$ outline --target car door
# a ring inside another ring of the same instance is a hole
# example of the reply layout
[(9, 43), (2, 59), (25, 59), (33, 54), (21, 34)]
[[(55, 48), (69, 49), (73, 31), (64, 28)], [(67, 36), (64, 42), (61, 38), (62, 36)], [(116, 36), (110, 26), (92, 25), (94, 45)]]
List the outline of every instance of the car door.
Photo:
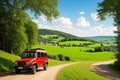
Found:
[(45, 61), (45, 57), (44, 52), (41, 52), (41, 61), (42, 63), (40, 64), (44, 65)]
[(42, 66), (42, 62), (43, 62), (41, 58), (41, 53), (39, 52), (37, 52), (37, 63), (39, 67)]

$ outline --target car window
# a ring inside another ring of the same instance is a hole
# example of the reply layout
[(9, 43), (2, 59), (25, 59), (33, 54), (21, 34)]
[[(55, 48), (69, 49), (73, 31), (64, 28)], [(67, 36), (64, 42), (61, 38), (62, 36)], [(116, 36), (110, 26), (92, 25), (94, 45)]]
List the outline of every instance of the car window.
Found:
[(40, 57), (40, 52), (38, 52), (37, 55), (37, 57)]
[(43, 52), (41, 52), (41, 56), (43, 57), (46, 57), (47, 55), (47, 53)]
[(32, 58), (36, 57), (35, 53), (37, 52), (24, 52), (21, 57), (24, 58)]

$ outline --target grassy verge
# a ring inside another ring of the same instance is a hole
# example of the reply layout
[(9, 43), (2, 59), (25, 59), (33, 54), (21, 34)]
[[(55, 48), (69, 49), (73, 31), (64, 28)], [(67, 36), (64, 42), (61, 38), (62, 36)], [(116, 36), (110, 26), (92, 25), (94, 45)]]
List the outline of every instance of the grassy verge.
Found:
[(0, 50), (0, 75), (3, 75), (7, 73), (15, 71), (14, 70), (14, 64), (15, 60), (20, 59), (20, 57), (12, 54), (10, 54)]
[(78, 64), (73, 65), (65, 67), (62, 69), (61, 70), (58, 74), (57, 76), (57, 80), (107, 80), (107, 79), (103, 77), (98, 75), (90, 70), (90, 65), (96, 61), (85, 61), (83, 62), (82, 62)]
[(61, 61), (49, 59), (49, 64), (47, 65), (52, 66), (54, 66), (62, 64), (70, 63), (72, 61)]

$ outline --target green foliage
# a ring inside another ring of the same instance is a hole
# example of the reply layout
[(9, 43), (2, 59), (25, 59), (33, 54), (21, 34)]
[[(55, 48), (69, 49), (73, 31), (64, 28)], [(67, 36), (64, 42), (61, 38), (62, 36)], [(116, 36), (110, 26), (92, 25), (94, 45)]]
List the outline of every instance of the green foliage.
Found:
[(50, 59), (63, 61), (71, 61), (70, 57), (68, 56), (64, 56), (63, 54), (53, 55), (48, 54), (48, 58)]
[(23, 52), (27, 47), (29, 48), (33, 46), (36, 42), (38, 33), (37, 35), (38, 30), (37, 25), (33, 22), (32, 22), (27, 13), (28, 10), (34, 13), (36, 17), (41, 15), (42, 14), (46, 16), (49, 21), (50, 21), (58, 16), (59, 14), (58, 9), (57, 11), (58, 0), (0, 0), (0, 9), (1, 7), (0, 14), (0, 49), (8, 52), (11, 53), (19, 54)]
[(60, 61), (63, 61), (64, 59), (63, 55), (61, 54), (59, 54), (57, 55)]
[(69, 56), (66, 56), (64, 57), (65, 61), (70, 61), (71, 60)]
[(115, 64), (118, 64), (116, 65), (120, 66), (120, 16), (119, 18), (120, 14), (120, 4), (119, 6), (120, 0), (115, 0), (117, 1), (111, 0), (105, 0), (99, 3), (98, 4), (98, 10), (97, 8), (98, 14), (100, 19), (103, 20), (107, 18), (108, 16), (112, 16), (114, 20), (114, 25), (117, 26), (117, 31), (114, 32), (117, 34), (116, 40), (117, 46), (117, 51), (118, 51), (116, 55), (117, 60)]
[(32, 46), (36, 44), (38, 37), (38, 30), (37, 23), (36, 25), (33, 21), (29, 20), (24, 24), (26, 25), (24, 25), (26, 29), (26, 33), (28, 37), (28, 43), (27, 48), (31, 48)]

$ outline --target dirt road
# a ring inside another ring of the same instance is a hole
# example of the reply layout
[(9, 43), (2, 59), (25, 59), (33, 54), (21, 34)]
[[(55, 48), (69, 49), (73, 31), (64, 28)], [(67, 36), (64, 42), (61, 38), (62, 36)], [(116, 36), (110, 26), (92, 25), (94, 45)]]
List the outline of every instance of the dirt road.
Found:
[(34, 75), (28, 72), (22, 72), (21, 74), (17, 74), (13, 73), (13, 74), (1, 77), (0, 76), (0, 80), (56, 80), (56, 76), (59, 70), (64, 67), (70, 65), (78, 63), (79, 62), (73, 62), (73, 63), (58, 65), (59, 66), (50, 67), (45, 71), (40, 70)]
[(108, 65), (113, 62), (115, 61), (113, 59), (112, 61), (108, 61), (96, 63), (91, 66), (92, 71), (93, 71), (107, 78), (109, 79), (107, 80), (120, 80), (120, 74), (110, 69)]

